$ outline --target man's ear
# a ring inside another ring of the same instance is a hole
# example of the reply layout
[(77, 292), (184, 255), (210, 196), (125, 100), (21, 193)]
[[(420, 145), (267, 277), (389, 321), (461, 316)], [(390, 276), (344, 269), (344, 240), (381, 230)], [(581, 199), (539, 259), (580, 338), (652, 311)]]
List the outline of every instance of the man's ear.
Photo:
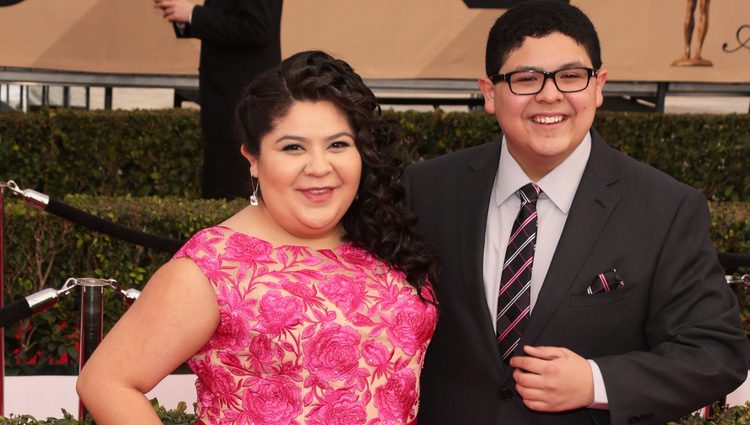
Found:
[(595, 81), (596, 87), (596, 103), (597, 107), (601, 106), (603, 102), (603, 88), (605, 84), (608, 77), (608, 71), (602, 66), (599, 70)]
[(494, 84), (486, 77), (481, 77), (478, 81), (479, 88), (484, 98), (484, 107), (486, 112), (491, 114), (495, 114), (495, 101), (494, 99), (495, 95)]
[(257, 177), (257, 159), (250, 153), (247, 150), (244, 145), (241, 145), (241, 153), (248, 161), (250, 165), (250, 173), (253, 177)]

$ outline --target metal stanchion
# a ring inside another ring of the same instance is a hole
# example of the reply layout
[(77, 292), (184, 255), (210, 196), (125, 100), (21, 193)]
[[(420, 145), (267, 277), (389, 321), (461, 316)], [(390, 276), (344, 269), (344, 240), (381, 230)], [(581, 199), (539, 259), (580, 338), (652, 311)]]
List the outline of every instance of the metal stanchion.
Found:
[[(101, 219), (92, 224), (97, 218), (55, 201), (51, 203), (49, 196), (30, 189), (22, 190), (11, 179), (6, 183), (0, 183), (0, 416), (4, 415), (4, 327), (30, 316), (54, 305), (60, 297), (67, 294), (76, 286), (82, 286), (81, 301), (81, 317), (79, 345), (79, 372), (103, 338), (103, 295), (105, 287), (112, 287), (129, 307), (138, 297), (141, 292), (135, 289), (123, 289), (114, 279), (78, 278), (69, 278), (60, 290), (47, 288), (12, 303), (6, 309), (3, 302), (4, 286), (3, 227), (4, 223), (3, 196), (5, 188), (14, 193), (24, 197), (27, 202), (40, 208), (46, 210), (54, 205), (59, 216), (63, 212), (68, 213), (64, 217), (71, 214), (80, 219), (82, 215), (89, 227), (93, 226), (101, 232)], [(149, 244), (157, 246), (162, 249), (166, 248), (176, 250), (182, 242), (156, 237), (106, 223), (115, 229), (108, 229), (124, 240), (135, 239), (146, 239)], [(86, 407), (79, 401), (79, 418), (83, 420), (86, 413)]]
[[(103, 296), (105, 287), (113, 286), (116, 281), (109, 279), (82, 278), (77, 280), (77, 284), (82, 287), (81, 302), (80, 340), (79, 357), (79, 373), (96, 348), (103, 338)], [(83, 403), (79, 400), (79, 419), (83, 420), (86, 414), (86, 409)]]
[(744, 275), (725, 275), (726, 282), (729, 284), (742, 285), (750, 285), (750, 275), (746, 274), (742, 274)]
[[(125, 303), (129, 306), (139, 297), (140, 291), (133, 289), (124, 290), (114, 279), (82, 278), (69, 278), (60, 289), (47, 288), (17, 300), (6, 307), (0, 308), (0, 329), (48, 309), (56, 305), (61, 298), (69, 293), (77, 286), (82, 287), (81, 300), (81, 314), (79, 338), (79, 372), (103, 338), (103, 312), (104, 308), (103, 295), (105, 287), (113, 287), (117, 293), (121, 295)], [(79, 402), (79, 418), (83, 420), (86, 413), (85, 406)]]
[[(7, 306), (0, 309), (0, 331), (5, 327), (52, 307), (64, 296), (68, 294), (77, 286), (82, 286), (81, 301), (81, 317), (79, 341), (79, 372), (91, 356), (103, 338), (103, 293), (105, 287), (112, 287), (128, 307), (134, 303), (140, 295), (140, 291), (132, 288), (124, 289), (113, 279), (81, 278), (69, 278), (60, 289), (47, 288), (17, 300)], [(86, 414), (86, 407), (79, 401), (79, 417), (82, 421)]]

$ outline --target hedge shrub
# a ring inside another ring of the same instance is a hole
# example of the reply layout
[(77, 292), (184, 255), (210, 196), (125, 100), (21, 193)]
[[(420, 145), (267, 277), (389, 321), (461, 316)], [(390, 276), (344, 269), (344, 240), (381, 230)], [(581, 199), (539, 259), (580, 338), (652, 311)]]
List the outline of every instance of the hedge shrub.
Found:
[[(168, 260), (169, 255), (111, 239), (38, 210), (13, 197), (6, 201), (6, 278), (5, 299), (9, 300), (35, 292), (45, 287), (60, 288), (68, 277), (89, 277), (114, 278), (125, 287), (141, 288), (158, 266)], [(243, 207), (246, 201), (188, 200), (177, 198), (94, 197), (79, 195), (65, 197), (66, 202), (109, 220), (153, 234), (185, 240), (199, 229), (218, 223)], [(76, 364), (63, 361), (61, 366), (50, 368), (49, 362), (61, 357), (74, 359), (78, 356), (74, 349), (79, 325), (79, 291), (73, 291), (56, 306), (6, 331), (6, 363), (9, 374), (76, 373)], [(750, 252), (750, 207), (744, 203), (711, 203), (713, 222), (711, 235), (720, 251)], [(124, 304), (108, 289), (105, 293), (105, 328), (109, 328), (122, 314)], [(750, 299), (744, 288), (738, 288), (746, 329), (750, 329)]]
[[(161, 196), (197, 197), (199, 193), (199, 175), (202, 145), (197, 112), (185, 110), (137, 111), (98, 111), (50, 110), (26, 114), (10, 112), (0, 113), (0, 181), (12, 179), (23, 186), (60, 196), (67, 194)], [(710, 200), (750, 201), (750, 173), (746, 172), (745, 160), (750, 157), (750, 115), (685, 115), (609, 112), (598, 112), (594, 125), (611, 145), (636, 158), (652, 164), (677, 178), (702, 190)], [(498, 127), (494, 117), (485, 113), (405, 112), (386, 111), (385, 115), (401, 122), (405, 137), (399, 153), (406, 163), (432, 157), (466, 147), (485, 143), (497, 136)]]
[(727, 407), (729, 408), (716, 408), (716, 413), (707, 418), (702, 418), (698, 416), (689, 416), (677, 421), (670, 421), (665, 425), (741, 425), (750, 424), (750, 402), (746, 402), (746, 405)]
[(199, 192), (198, 185), (202, 146), (197, 112), (177, 109), (154, 112), (139, 111), (89, 112), (69, 110), (44, 110), (33, 113), (5, 112), (0, 114), (0, 181), (12, 179), (21, 185), (60, 196), (78, 193), (96, 195), (147, 195), (195, 197)]
[[(47, 418), (43, 420), (39, 420), (29, 415), (5, 417), (0, 417), (0, 425), (97, 425), (87, 414), (85, 419), (79, 420), (74, 416), (61, 408), (62, 418)], [(187, 404), (181, 401), (175, 409), (168, 410), (159, 404), (157, 399), (152, 399), (151, 403), (159, 418), (164, 425), (193, 425), (197, 418), (195, 414), (187, 412)]]
[[(66, 201), (113, 221), (159, 235), (183, 239), (203, 227), (217, 223), (243, 206), (243, 201), (232, 202), (189, 200), (198, 197), (202, 143), (197, 112), (185, 110), (139, 111), (103, 111), (45, 110), (33, 113), (0, 113), (0, 182), (12, 179), (25, 188), (33, 188), (59, 198), (70, 193)], [(710, 201), (713, 214), (712, 236), (720, 251), (750, 252), (750, 215), (747, 204), (737, 201), (750, 201), (750, 173), (746, 173), (744, 161), (750, 151), (750, 115), (680, 115), (598, 112), (594, 125), (613, 147), (653, 165), (702, 190)], [(6, 300), (36, 292), (45, 287), (60, 287), (67, 277), (113, 277), (127, 287), (141, 287), (158, 265), (169, 259), (166, 254), (156, 253), (90, 232), (16, 202), (7, 205)], [(8, 374), (38, 373), (56, 359), (61, 359), (62, 372), (75, 373), (75, 364), (66, 361), (77, 356), (73, 344), (77, 339), (78, 297), (69, 295), (56, 307), (5, 333)], [(400, 121), (405, 136), (398, 152), (405, 163), (430, 158), (462, 148), (482, 144), (496, 137), (499, 129), (493, 116), (481, 113), (409, 112), (385, 111), (385, 116)], [(108, 291), (106, 303), (106, 326), (110, 326), (122, 313), (122, 304)], [(737, 288), (746, 329), (750, 329), (750, 310), (746, 288)]]
[[(698, 416), (688, 416), (676, 421), (670, 421), (665, 425), (746, 425), (750, 423), (750, 401), (743, 406), (734, 406), (719, 410), (708, 418), (702, 418)], [(79, 421), (63, 409), (63, 419), (49, 418), (42, 420), (38, 420), (30, 416), (13, 417), (9, 418), (0, 417), (0, 425), (96, 425), (91, 419)], [(185, 403), (181, 402), (175, 410), (167, 410), (159, 405), (156, 401), (152, 399), (152, 404), (157, 404), (155, 408), (160, 418), (165, 425), (192, 425), (196, 419), (196, 415), (187, 413)]]

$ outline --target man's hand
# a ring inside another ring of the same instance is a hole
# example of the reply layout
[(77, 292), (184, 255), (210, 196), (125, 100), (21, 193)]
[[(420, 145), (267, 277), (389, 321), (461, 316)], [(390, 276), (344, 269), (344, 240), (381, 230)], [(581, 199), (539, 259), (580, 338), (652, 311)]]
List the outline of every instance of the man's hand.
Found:
[(163, 16), (170, 22), (185, 23), (189, 23), (193, 8), (195, 7), (195, 4), (187, 0), (154, 0), (154, 7), (161, 9), (163, 12)]
[(555, 412), (570, 410), (590, 406), (594, 400), (594, 388), (591, 367), (587, 360), (566, 348), (556, 347), (540, 347), (524, 346), (524, 352), (529, 356), (517, 356), (510, 359), (510, 365), (515, 368), (513, 375), (516, 382), (516, 390), (523, 399), (524, 404), (529, 408), (536, 411)]

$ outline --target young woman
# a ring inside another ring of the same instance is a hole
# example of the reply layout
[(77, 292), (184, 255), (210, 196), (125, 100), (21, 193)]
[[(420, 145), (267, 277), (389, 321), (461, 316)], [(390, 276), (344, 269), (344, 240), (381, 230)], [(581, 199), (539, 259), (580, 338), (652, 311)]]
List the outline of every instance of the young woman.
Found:
[(260, 76), (245, 92), (237, 111), (238, 132), (243, 140), (242, 153), (248, 159), (253, 190), (249, 206), (216, 227), (200, 231), (149, 281), (140, 297), (107, 336), (82, 371), (76, 388), (98, 424), (160, 423), (144, 395), (186, 359), (197, 376), (199, 424), (405, 424), (416, 419), (421, 364), (436, 323), (436, 305), (430, 285), (436, 270), (436, 259), (414, 232), (414, 217), (406, 210), (392, 148), (398, 137), (392, 126), (382, 120), (374, 95), (346, 63), (313, 50), (289, 57), (276, 69)]

